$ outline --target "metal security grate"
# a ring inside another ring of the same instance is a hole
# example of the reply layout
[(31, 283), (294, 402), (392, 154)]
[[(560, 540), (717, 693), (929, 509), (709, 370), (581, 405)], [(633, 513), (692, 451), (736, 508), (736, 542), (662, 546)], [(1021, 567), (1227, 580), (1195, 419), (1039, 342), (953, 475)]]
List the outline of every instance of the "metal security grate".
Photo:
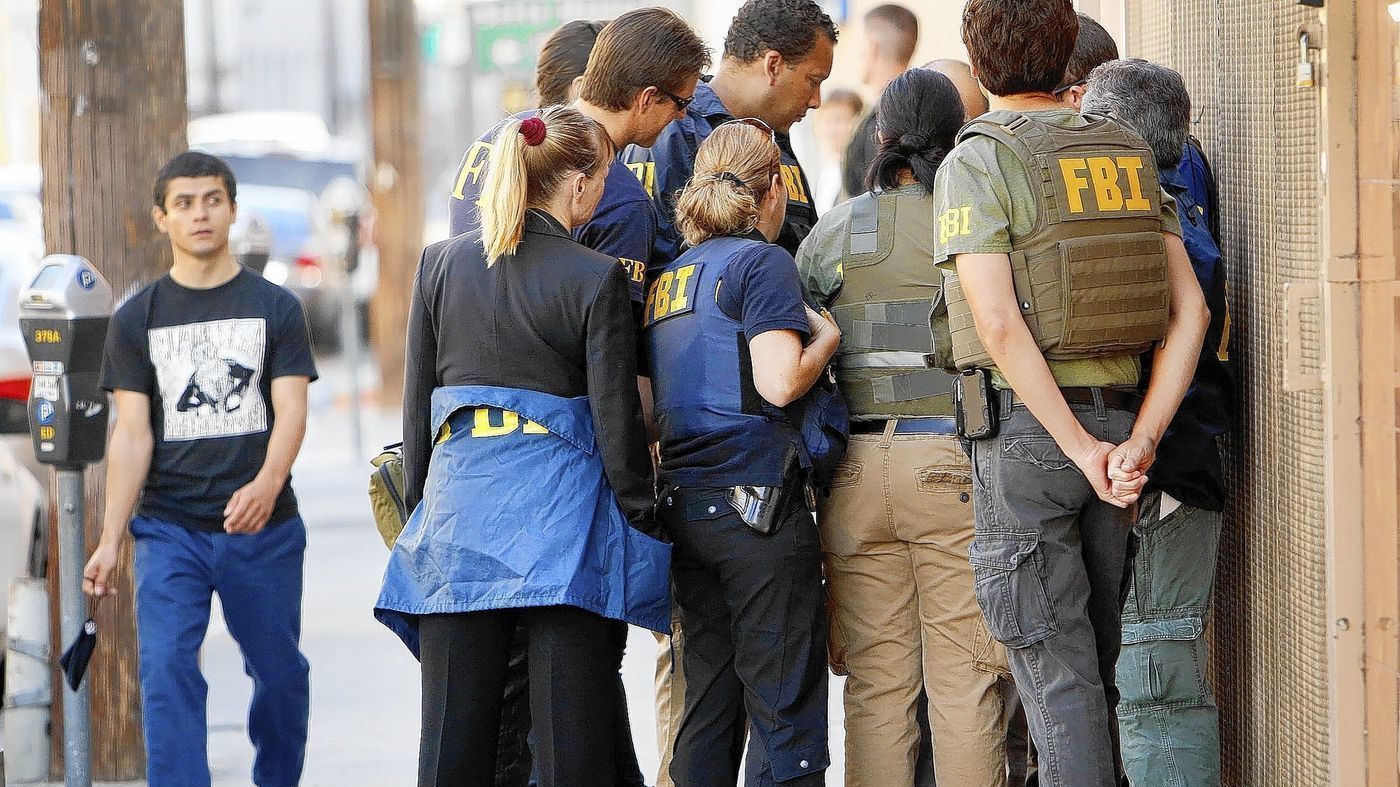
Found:
[[(1213, 622), (1213, 672), (1222, 725), (1225, 784), (1236, 787), (1328, 785), (1328, 706), (1324, 598), (1325, 590), (1323, 400), (1320, 391), (1286, 392), (1283, 384), (1285, 361), (1284, 284), (1318, 282), (1321, 265), (1318, 93), (1295, 85), (1299, 28), (1317, 21), (1315, 10), (1266, 0), (1128, 0), (1128, 54), (1162, 62), (1181, 71), (1193, 95), (1194, 132), (1209, 153), (1220, 186), (1222, 234), (1230, 281), (1231, 351), (1239, 378), (1241, 426), (1228, 444), (1227, 461), (1232, 498), (1222, 545)], [(1322, 348), (1317, 302), (1309, 301), (1299, 312), (1303, 373), (1318, 372)]]

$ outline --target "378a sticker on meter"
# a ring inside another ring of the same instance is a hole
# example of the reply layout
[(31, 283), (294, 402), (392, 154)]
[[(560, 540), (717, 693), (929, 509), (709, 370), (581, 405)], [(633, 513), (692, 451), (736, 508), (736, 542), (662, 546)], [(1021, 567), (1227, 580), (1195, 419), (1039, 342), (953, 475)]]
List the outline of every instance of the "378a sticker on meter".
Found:
[(32, 378), (31, 393), (33, 398), (50, 402), (57, 402), (59, 398), (58, 377), (51, 375), (37, 375)]

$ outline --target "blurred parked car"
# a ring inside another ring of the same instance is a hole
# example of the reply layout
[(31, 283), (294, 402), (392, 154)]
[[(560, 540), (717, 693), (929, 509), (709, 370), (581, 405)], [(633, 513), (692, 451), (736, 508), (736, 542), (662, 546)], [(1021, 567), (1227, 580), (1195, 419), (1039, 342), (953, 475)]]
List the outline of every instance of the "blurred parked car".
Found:
[[(353, 298), (363, 324), (367, 304), (377, 285), (377, 250), (373, 244), (372, 219), (368, 215), (362, 220), (360, 266), (349, 276), (330, 258), (329, 228), (318, 199), (332, 182), (342, 177), (360, 182), (353, 145), (330, 135), (319, 117), (302, 112), (246, 112), (207, 116), (189, 123), (190, 143), (222, 158), (231, 166), (238, 183), (238, 218), (231, 238), (236, 252), (244, 253), (258, 244), (249, 242), (250, 229), (256, 235), (259, 223), (272, 231), (273, 247), (262, 271), (266, 279), (288, 287), (304, 300), (316, 351), (333, 352), (341, 349), (341, 312), (347, 299)], [(245, 256), (245, 263), (255, 269), (262, 260)]]
[(30, 366), (19, 324), (18, 296), (37, 271), (40, 258), (31, 245), (22, 242), (29, 236), (26, 231), (0, 227), (0, 436), (0, 540), (0, 661), (3, 657), (10, 579), (21, 576), (44, 576), (47, 568), (47, 493), (36, 474), (49, 475), (35, 460), (28, 432), (27, 403), (30, 385)]

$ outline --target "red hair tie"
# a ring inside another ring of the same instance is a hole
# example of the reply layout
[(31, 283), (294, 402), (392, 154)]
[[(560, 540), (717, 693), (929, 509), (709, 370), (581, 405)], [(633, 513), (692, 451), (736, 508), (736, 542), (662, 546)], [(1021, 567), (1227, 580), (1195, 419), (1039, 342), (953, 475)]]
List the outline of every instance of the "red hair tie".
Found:
[(529, 146), (538, 146), (543, 142), (546, 136), (546, 126), (543, 120), (538, 117), (531, 117), (523, 121), (520, 125), (519, 130), (524, 139), (525, 143)]

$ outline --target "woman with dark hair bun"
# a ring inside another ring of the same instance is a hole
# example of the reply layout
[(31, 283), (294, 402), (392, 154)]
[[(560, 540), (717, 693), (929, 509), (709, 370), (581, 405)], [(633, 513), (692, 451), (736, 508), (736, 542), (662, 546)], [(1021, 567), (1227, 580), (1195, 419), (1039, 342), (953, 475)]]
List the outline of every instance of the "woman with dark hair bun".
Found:
[(1005, 650), (990, 638), (974, 595), (968, 549), (973, 533), (971, 469), (955, 434), (952, 375), (942, 371), (941, 356), (950, 352), (947, 313), (942, 302), (942, 275), (932, 259), (937, 232), (958, 231), (934, 219), (932, 194), (937, 167), (952, 148), (965, 115), (959, 94), (949, 78), (928, 69), (910, 69), (891, 82), (879, 100), (878, 149), (865, 178), (868, 191), (826, 213), (800, 248), (797, 260), (807, 290), (830, 309), (843, 333), (835, 370), (851, 414), (851, 441), (829, 496), (818, 502), (820, 533), (833, 609), (833, 629), (845, 639), (831, 654), (850, 673), (845, 686), (847, 785), (912, 784), (920, 734), (915, 718), (922, 688), (927, 694), (937, 783), (978, 787), (1004, 787), (1007, 776), (999, 676), (1008, 673)]
[[(894, 190), (911, 178), (931, 194), (938, 165), (951, 149), (965, 117), (960, 96), (951, 80), (936, 71), (919, 68), (906, 71), (890, 83), (882, 96), (877, 123), (878, 148), (864, 179), (866, 190)], [(887, 98), (894, 102), (887, 106), (883, 103)]]

